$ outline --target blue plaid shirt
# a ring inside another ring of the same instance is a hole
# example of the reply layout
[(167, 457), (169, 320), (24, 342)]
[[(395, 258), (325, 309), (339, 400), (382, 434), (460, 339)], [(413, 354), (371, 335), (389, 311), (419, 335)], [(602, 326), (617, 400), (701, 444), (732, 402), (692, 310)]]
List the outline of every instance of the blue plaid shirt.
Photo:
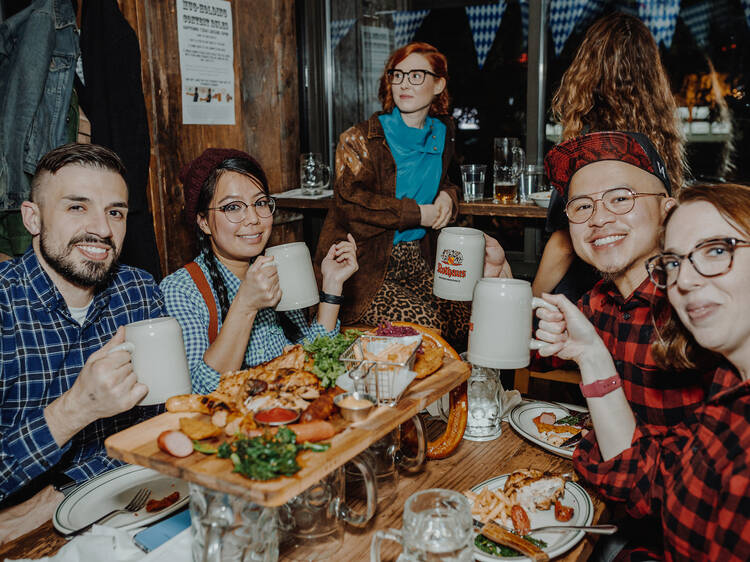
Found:
[(62, 472), (79, 482), (122, 464), (106, 455), (104, 439), (110, 435), (154, 415), (161, 406), (137, 407), (112, 417), (100, 419), (87, 426), (61, 447), (56, 444), (44, 418), (44, 408), (72, 386), (88, 357), (110, 340), (119, 326), (151, 317), (165, 316), (161, 292), (149, 273), (120, 264), (111, 283), (95, 295), (82, 326), (73, 320), (62, 295), (42, 268), (33, 250), (29, 249), (23, 257), (0, 263), (0, 318), (2, 325), (0, 342), (0, 500), (51, 470)]
[[(208, 336), (209, 314), (207, 305), (187, 270), (183, 268), (164, 278), (159, 287), (163, 291), (168, 314), (176, 318), (181, 325), (188, 363), (191, 374), (193, 392), (205, 394), (215, 390), (221, 375), (203, 361), (203, 356), (209, 345)], [(287, 315), (294, 324), (299, 327), (301, 336), (298, 342), (289, 342), (277, 321), (275, 309), (261, 309), (255, 317), (244, 360), (245, 365), (254, 366), (282, 355), (284, 347), (294, 343), (300, 343), (305, 339), (311, 340), (320, 335), (335, 335), (339, 330), (339, 321), (332, 332), (327, 332), (323, 326), (316, 322), (308, 324), (302, 310), (287, 311)], [(226, 287), (229, 301), (233, 301), (238, 291), (241, 281), (225, 266), (217, 260), (219, 270)], [(212, 283), (202, 254), (195, 259), (203, 271), (210, 286), (219, 311), (218, 297)], [(218, 318), (220, 330), (223, 319)]]

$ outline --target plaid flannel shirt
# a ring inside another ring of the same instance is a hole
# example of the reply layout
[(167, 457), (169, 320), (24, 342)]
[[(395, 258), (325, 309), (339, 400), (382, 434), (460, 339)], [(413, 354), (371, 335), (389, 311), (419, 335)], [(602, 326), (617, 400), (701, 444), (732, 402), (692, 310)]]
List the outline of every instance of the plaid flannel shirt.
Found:
[[(699, 372), (677, 373), (662, 370), (655, 364), (651, 351), (651, 344), (655, 337), (655, 327), (663, 324), (670, 315), (670, 306), (665, 294), (647, 279), (628, 297), (624, 299), (612, 282), (600, 281), (578, 301), (578, 306), (596, 329), (613, 358), (615, 366), (623, 381), (623, 389), (634, 413), (640, 421), (663, 431), (685, 419), (704, 399), (707, 382)], [(555, 358), (541, 358), (536, 356), (532, 368), (539, 370), (552, 367), (559, 368), (568, 363)]]
[(57, 445), (44, 418), (44, 408), (71, 387), (89, 356), (110, 340), (119, 326), (151, 317), (164, 316), (163, 300), (154, 279), (143, 271), (120, 264), (110, 284), (95, 295), (82, 326), (73, 319), (61, 294), (39, 263), (33, 250), (29, 249), (23, 257), (0, 264), (0, 320), (2, 324), (0, 341), (0, 501), (49, 471), (62, 472), (77, 481), (83, 481), (122, 463), (106, 456), (104, 438), (157, 413), (161, 407), (137, 407), (112, 417), (97, 420), (83, 429), (61, 447)]
[(685, 422), (677, 424), (666, 432), (648, 425), (638, 425), (630, 448), (608, 461), (603, 461), (597, 443), (586, 438), (576, 449), (573, 460), (576, 470), (606, 498), (626, 502), (628, 511), (634, 518), (653, 514), (661, 516), (664, 537), (665, 559), (670, 560), (750, 561), (750, 381), (742, 381), (738, 373), (728, 365), (717, 368), (706, 402), (696, 409)]
[[(209, 314), (208, 307), (201, 294), (187, 270), (183, 268), (164, 278), (159, 286), (163, 291), (168, 314), (176, 318), (181, 325), (186, 352), (191, 375), (193, 392), (205, 394), (215, 390), (221, 375), (203, 361), (203, 356), (209, 345), (208, 336)], [(305, 339), (312, 340), (319, 335), (336, 335), (339, 330), (339, 321), (332, 332), (327, 332), (323, 326), (316, 322), (308, 323), (302, 310), (286, 311), (286, 315), (299, 328), (301, 336), (297, 342), (289, 342), (277, 321), (276, 310), (268, 308), (257, 311), (244, 359), (245, 366), (254, 366), (275, 358), (282, 354), (285, 347), (293, 343), (300, 343)], [(241, 280), (217, 259), (218, 268), (226, 286), (229, 302), (233, 301), (239, 289)], [(194, 259), (203, 271), (210, 286), (218, 307), (218, 297), (212, 283), (205, 261), (202, 255)], [(218, 322), (220, 331), (223, 321), (219, 317)]]

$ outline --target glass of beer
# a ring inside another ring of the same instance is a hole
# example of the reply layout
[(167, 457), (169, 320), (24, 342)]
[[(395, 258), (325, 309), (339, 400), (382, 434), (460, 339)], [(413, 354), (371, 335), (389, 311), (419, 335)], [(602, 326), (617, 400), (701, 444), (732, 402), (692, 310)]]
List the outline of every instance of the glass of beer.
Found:
[(493, 199), (495, 203), (507, 204), (516, 202), (518, 181), (525, 165), (525, 152), (520, 146), (519, 138), (500, 137), (494, 139), (494, 158)]

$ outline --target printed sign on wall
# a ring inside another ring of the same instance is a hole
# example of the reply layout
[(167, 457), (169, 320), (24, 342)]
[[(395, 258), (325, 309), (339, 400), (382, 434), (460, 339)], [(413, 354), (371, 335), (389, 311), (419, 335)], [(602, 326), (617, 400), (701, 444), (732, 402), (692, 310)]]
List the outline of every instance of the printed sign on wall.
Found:
[(235, 125), (235, 111), (234, 107), (235, 87), (233, 60), (233, 38), (231, 4), (225, 0), (176, 0), (182, 93), (182, 110), (183, 124), (202, 124)]

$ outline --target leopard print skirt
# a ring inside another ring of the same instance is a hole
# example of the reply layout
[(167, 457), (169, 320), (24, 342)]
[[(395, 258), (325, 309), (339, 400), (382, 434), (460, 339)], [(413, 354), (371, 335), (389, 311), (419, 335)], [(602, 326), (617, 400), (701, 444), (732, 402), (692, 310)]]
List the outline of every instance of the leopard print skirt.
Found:
[(448, 301), (433, 295), (433, 273), (420, 251), (419, 241), (401, 242), (394, 246), (387, 268), (384, 282), (361, 319), (364, 324), (377, 325), (385, 321), (410, 321), (436, 329), (459, 352), (466, 350), (471, 306), (471, 302)]

